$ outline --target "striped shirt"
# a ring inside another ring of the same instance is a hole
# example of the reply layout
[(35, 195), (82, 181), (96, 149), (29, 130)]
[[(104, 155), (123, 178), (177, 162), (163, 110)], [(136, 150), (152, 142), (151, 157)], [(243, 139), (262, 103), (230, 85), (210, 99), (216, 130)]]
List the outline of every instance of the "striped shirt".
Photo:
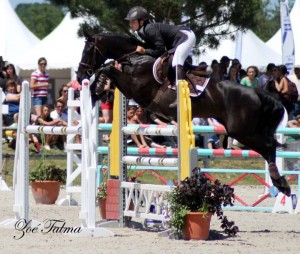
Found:
[[(48, 83), (49, 78), (49, 74), (47, 72), (43, 73), (38, 69), (31, 74), (31, 79), (35, 80), (36, 82), (36, 84), (47, 83)], [(34, 89), (32, 92), (32, 97), (47, 97), (48, 92), (48, 88), (44, 87), (40, 87), (42, 88)]]

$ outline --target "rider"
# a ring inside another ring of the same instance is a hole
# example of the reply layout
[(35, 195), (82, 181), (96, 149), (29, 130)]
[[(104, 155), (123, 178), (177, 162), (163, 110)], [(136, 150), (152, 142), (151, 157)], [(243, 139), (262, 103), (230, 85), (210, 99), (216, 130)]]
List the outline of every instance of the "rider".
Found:
[(188, 28), (184, 26), (180, 26), (158, 23), (151, 23), (149, 20), (150, 16), (148, 12), (144, 7), (136, 6), (130, 9), (125, 20), (129, 20), (129, 24), (130, 28), (140, 36), (150, 48), (146, 49), (141, 46), (137, 46), (136, 51), (141, 54), (146, 54), (151, 56), (157, 58), (164, 54), (167, 50), (170, 54), (174, 53), (172, 64), (172, 66), (177, 72), (177, 79), (185, 79), (185, 74), (183, 70), (183, 65), (185, 60), (188, 56), (196, 41), (195, 34)]

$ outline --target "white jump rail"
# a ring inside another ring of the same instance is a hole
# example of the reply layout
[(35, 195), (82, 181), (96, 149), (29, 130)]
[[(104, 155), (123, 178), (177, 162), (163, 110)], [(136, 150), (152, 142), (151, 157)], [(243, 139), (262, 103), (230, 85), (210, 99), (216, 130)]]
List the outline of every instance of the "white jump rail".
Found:
[(29, 84), (26, 80), (22, 84), (22, 92), (21, 97), (17, 136), (18, 143), (16, 147), (14, 170), (14, 179), (15, 201), (13, 207), (15, 218), (6, 220), (0, 223), (0, 227), (14, 228), (16, 223), (21, 219), (31, 223), (31, 226), (40, 226), (41, 223), (33, 219), (29, 219), (29, 144), (28, 137), (29, 131), (54, 132), (59, 135), (67, 135), (69, 130), (73, 132), (70, 134), (80, 134), (80, 129), (82, 133), (82, 163), (81, 186), (82, 190), (81, 201), (81, 208), (79, 216), (81, 223), (81, 232), (76, 234), (76, 236), (93, 236), (97, 237), (114, 236), (112, 232), (104, 228), (96, 228), (95, 212), (96, 184), (96, 178), (97, 156), (96, 152), (98, 117), (98, 104), (92, 109), (89, 81), (84, 79), (81, 94), (80, 106), (82, 117), (82, 122), (81, 127), (71, 128), (73, 127), (61, 128), (38, 128), (29, 125), (31, 102), (31, 94), (29, 88)]
[[(4, 105), (3, 103), (5, 99), (5, 95), (2, 90), (2, 88), (0, 88), (0, 140), (2, 141), (3, 136), (2, 134), (3, 128), (3, 124), (2, 115), (4, 114), (8, 114), (8, 105)], [(3, 149), (2, 151), (2, 146), (1, 144), (0, 151), (0, 159), (1, 163), (0, 172), (0, 191), (11, 191), (11, 190), (6, 183), (2, 177), (2, 172), (3, 160), (2, 155)]]

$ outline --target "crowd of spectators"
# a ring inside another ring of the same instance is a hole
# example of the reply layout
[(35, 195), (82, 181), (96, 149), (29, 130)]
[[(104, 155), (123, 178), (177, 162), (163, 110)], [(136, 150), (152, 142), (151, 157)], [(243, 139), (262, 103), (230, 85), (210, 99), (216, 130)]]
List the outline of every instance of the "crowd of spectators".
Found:
[[(265, 71), (261, 71), (255, 66), (249, 66), (245, 70), (238, 59), (231, 59), (224, 55), (220, 60), (213, 60), (209, 65), (205, 62), (201, 62), (199, 65), (208, 67), (206, 70), (210, 78), (220, 81), (225, 80), (230, 80), (236, 83), (253, 89), (263, 89), (273, 93), (274, 97), (281, 101), (289, 113), (289, 126), (294, 127), (299, 125), (300, 113), (300, 95), (296, 103), (284, 102), (283, 95), (288, 92), (287, 80), (294, 82), (300, 92), (300, 66), (295, 66), (293, 74), (289, 75), (284, 65), (277, 66), (273, 63), (268, 64)], [(37, 60), (37, 69), (31, 74), (30, 87), (32, 94), (32, 124), (43, 125), (50, 125), (67, 126), (67, 108), (68, 90), (71, 86), (76, 91), (80, 90), (80, 84), (76, 81), (71, 81), (66, 84), (62, 84), (56, 97), (54, 105), (48, 105), (48, 90), (51, 85), (49, 82), (49, 75), (47, 71), (47, 61), (43, 56)], [(8, 114), (3, 116), (3, 122), (5, 126), (16, 127), (18, 115), (22, 80), (17, 74), (13, 64), (6, 64), (0, 55), (0, 84), (6, 96), (5, 103), (9, 108)], [(176, 125), (174, 121), (169, 123), (162, 120), (147, 111), (135, 103), (128, 103), (127, 119), (128, 123), (149, 123), (163, 125), (171, 124)], [(153, 147), (157, 148), (166, 147), (177, 147), (177, 140), (173, 137), (130, 135), (128, 142), (139, 147)], [(100, 105), (100, 115), (99, 122), (108, 123), (112, 123), (113, 119), (113, 108), (114, 90), (115, 86), (112, 80), (107, 79)], [(205, 139), (204, 136), (196, 135), (196, 145), (200, 147), (217, 148), (240, 149), (244, 146), (228, 136), (212, 135)], [(49, 135), (45, 135), (44, 140), (38, 135), (33, 135), (32, 140), (38, 152), (43, 141), (46, 149), (64, 149), (65, 141), (61, 136)], [(221, 124), (212, 118), (206, 119), (194, 118), (192, 122), (196, 125), (216, 125)], [(79, 124), (80, 120), (80, 112), (77, 110), (73, 122), (74, 125)], [(109, 142), (109, 135), (103, 135), (103, 140)], [(80, 136), (76, 136), (76, 142), (80, 144)]]

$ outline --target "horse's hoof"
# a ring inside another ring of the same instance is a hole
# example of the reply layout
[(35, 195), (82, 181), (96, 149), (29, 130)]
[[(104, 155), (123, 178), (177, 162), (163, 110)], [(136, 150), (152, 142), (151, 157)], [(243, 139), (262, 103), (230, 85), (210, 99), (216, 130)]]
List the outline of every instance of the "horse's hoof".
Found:
[(279, 178), (275, 180), (275, 179), (271, 177), (271, 179), (273, 183), (274, 186), (277, 187), (278, 190), (284, 194), (289, 197), (291, 194), (291, 189), (287, 181), (284, 176), (280, 176)]

